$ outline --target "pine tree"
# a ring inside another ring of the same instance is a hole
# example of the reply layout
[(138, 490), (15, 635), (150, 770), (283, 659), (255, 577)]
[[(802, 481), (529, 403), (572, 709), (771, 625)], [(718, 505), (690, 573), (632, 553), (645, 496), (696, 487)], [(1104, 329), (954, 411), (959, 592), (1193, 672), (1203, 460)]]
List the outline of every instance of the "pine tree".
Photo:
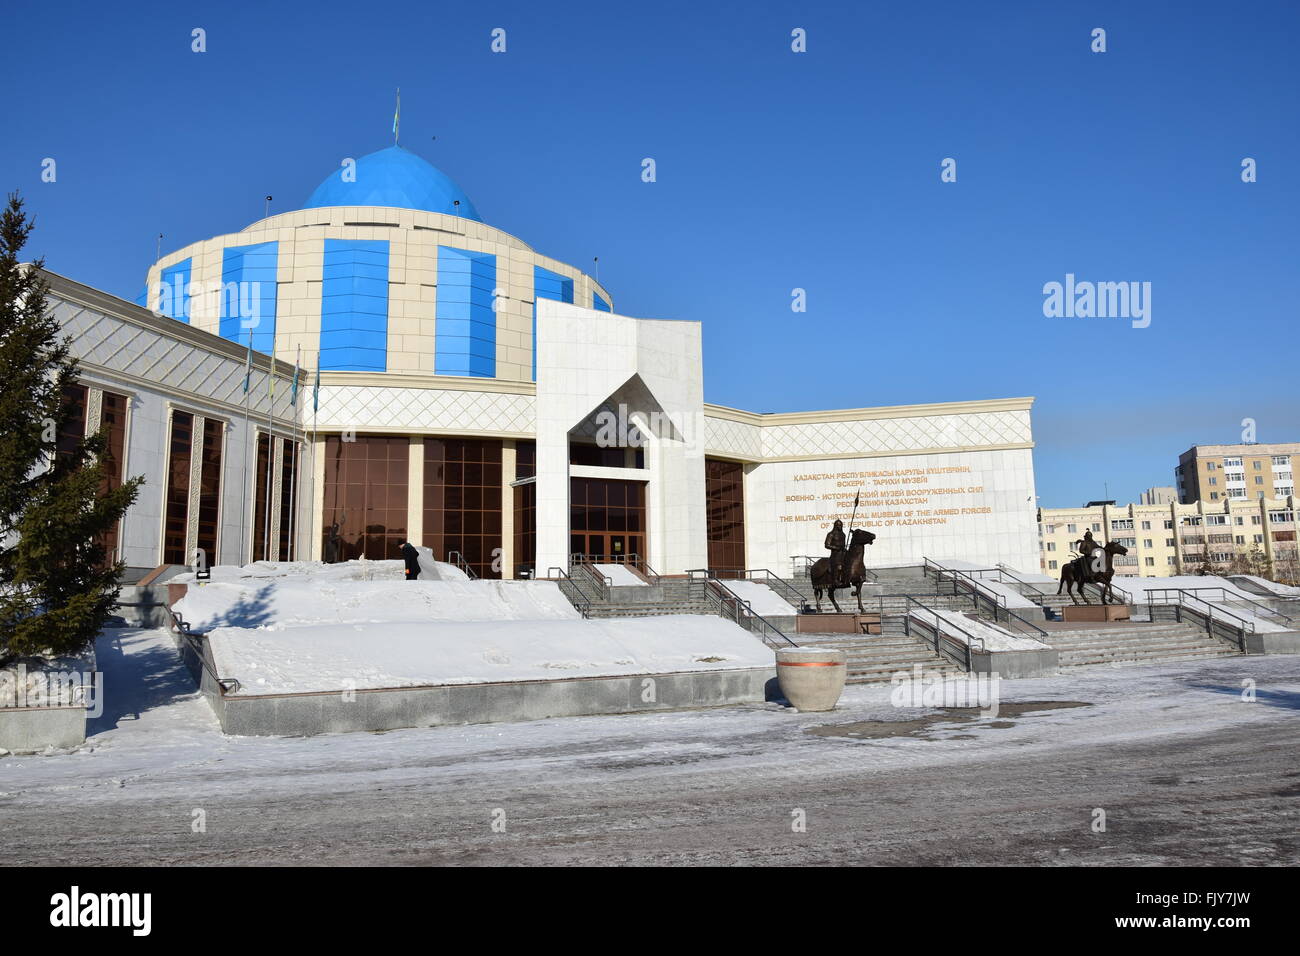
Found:
[(109, 564), (103, 540), (137, 496), (142, 478), (129, 479), (114, 490), (106, 492), (105, 433), (78, 439), (73, 446), (57, 454), (56, 441), (71, 413), (63, 398), (66, 388), (76, 381), (77, 363), (55, 317), (48, 308), (41, 260), (21, 267), (19, 255), (32, 230), (18, 194), (11, 194), (0, 218), (0, 620), (0, 662), (18, 655), (77, 653), (91, 643), (116, 605), (122, 564)]

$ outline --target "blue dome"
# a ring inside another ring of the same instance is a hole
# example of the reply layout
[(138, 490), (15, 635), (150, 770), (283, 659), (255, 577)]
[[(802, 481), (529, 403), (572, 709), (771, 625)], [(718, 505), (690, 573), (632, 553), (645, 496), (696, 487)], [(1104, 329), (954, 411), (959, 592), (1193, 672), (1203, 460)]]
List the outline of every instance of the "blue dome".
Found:
[[(355, 162), (355, 181), (343, 181), (344, 168), (333, 172), (315, 189), (304, 208), (314, 208), (338, 206), (382, 206), (421, 210), (458, 216), (476, 221), (482, 221), (469, 197), (445, 174), (417, 155), (397, 145), (364, 156)], [(454, 205), (455, 199), (460, 201), (459, 208)]]

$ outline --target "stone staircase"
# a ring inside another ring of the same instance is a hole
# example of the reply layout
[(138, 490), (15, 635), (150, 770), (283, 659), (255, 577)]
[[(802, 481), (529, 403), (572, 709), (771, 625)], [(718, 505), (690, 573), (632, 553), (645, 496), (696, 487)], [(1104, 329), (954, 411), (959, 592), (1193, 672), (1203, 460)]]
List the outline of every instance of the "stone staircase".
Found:
[(1239, 656), (1239, 652), (1226, 642), (1209, 636), (1204, 629), (1185, 622), (1157, 622), (1089, 627), (1048, 627), (1045, 641), (1058, 650), (1061, 669), (1099, 664), (1131, 664), (1197, 660), (1208, 658)]
[(684, 579), (662, 579), (653, 592), (645, 592), (654, 598), (649, 600), (620, 600), (626, 593), (626, 589), (611, 589), (610, 601), (592, 604), (588, 615), (593, 618), (608, 618), (662, 616), (684, 614), (708, 615), (716, 612), (710, 610), (699, 587)]
[(799, 645), (842, 649), (847, 653), (847, 683), (858, 684), (888, 682), (897, 671), (910, 671), (919, 663), (926, 675), (959, 676), (965, 672), (961, 667), (939, 654), (926, 642), (905, 632), (902, 614), (886, 614), (882, 619), (882, 633), (878, 635), (823, 635), (801, 634), (798, 638)]

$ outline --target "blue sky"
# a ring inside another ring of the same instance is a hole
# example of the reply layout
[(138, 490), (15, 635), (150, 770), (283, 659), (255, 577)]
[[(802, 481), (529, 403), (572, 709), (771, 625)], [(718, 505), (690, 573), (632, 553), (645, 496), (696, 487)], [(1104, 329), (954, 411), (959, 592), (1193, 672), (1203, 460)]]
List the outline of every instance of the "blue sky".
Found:
[[(27, 4), (7, 10), (0, 62), (8, 104), (0, 162), (0, 186), (21, 190), (39, 225), (31, 247), (53, 270), (130, 299), (139, 292), (161, 231), (164, 252), (256, 221), (270, 193), (273, 212), (297, 208), (340, 160), (390, 145), (394, 87), (402, 86), (402, 142), (459, 181), (486, 220), (562, 261), (598, 271), (623, 314), (704, 321), (706, 400), (764, 412), (1033, 395), (1040, 504), (1070, 506), (1105, 494), (1127, 502), (1150, 484), (1170, 484), (1177, 455), (1193, 443), (1240, 441), (1242, 418), (1256, 420), (1259, 441), (1300, 441), (1297, 321), (1300, 122), (1300, 4), (1290, 2), (805, 4), (355, 3)], [(1044, 318), (1042, 286), (1070, 273), (1082, 280), (1151, 282), (1151, 326), (1136, 330), (1127, 319)], [(939, 182), (944, 157), (957, 159), (957, 183)], [(490, 30), (506, 29), (507, 53), (490, 52)], [(207, 53), (190, 52), (192, 28), (207, 30)], [(1107, 30), (1107, 53), (1090, 52), (1092, 28)], [(58, 182), (40, 182), (43, 158), (57, 159)], [(791, 53), (790, 31), (806, 29), (808, 52)], [(1258, 182), (1241, 182), (1242, 158), (1258, 161)], [(657, 183), (641, 182), (642, 158), (656, 159)], [(806, 289), (807, 312), (791, 312), (792, 289)]]

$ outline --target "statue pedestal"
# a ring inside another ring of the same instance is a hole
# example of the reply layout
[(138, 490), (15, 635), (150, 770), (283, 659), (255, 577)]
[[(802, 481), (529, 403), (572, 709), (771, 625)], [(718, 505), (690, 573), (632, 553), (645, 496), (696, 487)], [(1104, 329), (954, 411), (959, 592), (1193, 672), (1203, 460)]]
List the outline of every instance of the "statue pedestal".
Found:
[(798, 615), (796, 619), (796, 633), (815, 633), (880, 634), (880, 615), (873, 613), (866, 614), (856, 613), (813, 613)]
[(1101, 622), (1125, 620), (1130, 620), (1130, 606), (1121, 604), (1109, 604), (1107, 605), (1065, 605), (1060, 608), (1064, 622)]

